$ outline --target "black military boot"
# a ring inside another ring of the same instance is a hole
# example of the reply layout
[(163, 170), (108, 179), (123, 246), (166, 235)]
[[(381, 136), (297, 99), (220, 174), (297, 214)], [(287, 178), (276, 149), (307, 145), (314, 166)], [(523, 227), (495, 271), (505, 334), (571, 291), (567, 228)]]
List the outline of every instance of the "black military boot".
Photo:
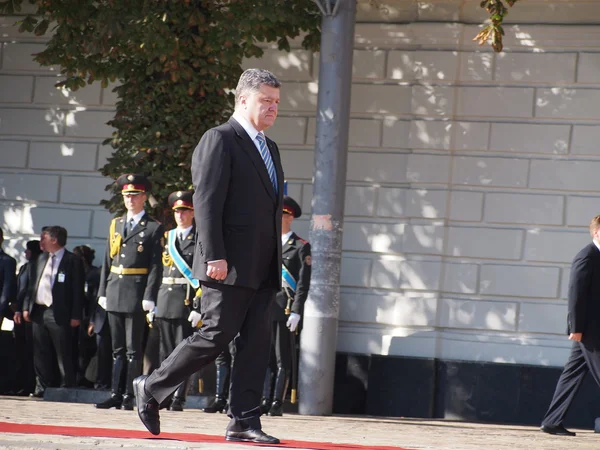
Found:
[(121, 383), (121, 379), (126, 368), (125, 366), (126, 361), (123, 356), (117, 356), (113, 362), (113, 367), (111, 384), (112, 392), (111, 397), (103, 402), (95, 404), (96, 409), (108, 409), (112, 408), (121, 409), (123, 401)]
[(271, 405), (271, 395), (272, 375), (272, 371), (270, 367), (268, 367), (266, 373), (265, 379), (264, 381), (263, 392), (260, 407), (261, 414), (264, 415), (268, 413), (270, 409)]
[(130, 410), (131, 412), (134, 408), (135, 397), (133, 389), (133, 380), (141, 375), (142, 369), (142, 361), (133, 359), (128, 359), (127, 368), (127, 374), (125, 391), (125, 395), (123, 398), (122, 408), (125, 410)]
[(183, 407), (185, 403), (188, 386), (188, 379), (186, 379), (178, 388), (175, 392), (171, 403), (169, 407), (169, 411), (183, 411)]
[(279, 368), (277, 374), (274, 390), (273, 397), (273, 402), (269, 411), (269, 416), (283, 416), (283, 404), (288, 386), (289, 378), (287, 371), (283, 368)]
[(204, 412), (209, 413), (223, 413), (227, 408), (227, 400), (226, 393), (227, 381), (229, 374), (229, 367), (226, 365), (219, 365), (216, 369), (216, 395), (214, 401), (210, 405), (203, 409)]

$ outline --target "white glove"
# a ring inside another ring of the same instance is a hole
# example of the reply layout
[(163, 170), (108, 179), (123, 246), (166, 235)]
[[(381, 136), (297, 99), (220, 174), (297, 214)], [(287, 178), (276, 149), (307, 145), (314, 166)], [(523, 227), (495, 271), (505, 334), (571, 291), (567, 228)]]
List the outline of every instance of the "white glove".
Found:
[(104, 309), (106, 309), (107, 305), (107, 298), (104, 296), (100, 296), (98, 299), (98, 305), (102, 307)]
[(300, 321), (301, 317), (298, 313), (291, 312), (286, 324), (286, 325), (291, 332), (295, 331)]
[(152, 311), (155, 307), (155, 303), (154, 301), (146, 300), (142, 300), (142, 308), (143, 310), (148, 312)]
[(201, 319), (201, 314), (196, 311), (191, 311), (189, 315), (187, 320), (191, 323), (193, 328), (197, 327), (197, 326)]

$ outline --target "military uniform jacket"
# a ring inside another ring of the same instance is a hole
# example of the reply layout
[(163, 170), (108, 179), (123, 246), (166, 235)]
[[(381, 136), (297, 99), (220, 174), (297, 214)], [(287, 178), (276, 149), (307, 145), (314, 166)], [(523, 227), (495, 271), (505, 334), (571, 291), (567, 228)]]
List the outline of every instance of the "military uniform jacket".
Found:
[[(297, 284), (297, 288), (292, 301), (291, 312), (302, 315), (303, 307), (307, 297), (310, 286), (311, 270), (311, 247), (310, 243), (300, 238), (293, 232), (282, 248), (282, 259), (283, 263), (294, 278)], [(288, 302), (288, 297), (285, 291), (282, 290), (277, 293), (272, 317), (274, 321), (286, 321), (285, 309)]]
[[(142, 312), (142, 300), (148, 300), (156, 302), (158, 290), (162, 276), (162, 265), (161, 258), (164, 229), (162, 225), (146, 213), (135, 227), (123, 239), (123, 231), (126, 221), (126, 215), (113, 219), (116, 223), (115, 236), (109, 236), (101, 273), (98, 297), (105, 296), (107, 300), (107, 311), (123, 313)], [(132, 275), (119, 274), (111, 272), (111, 267), (129, 269), (135, 268), (148, 270), (148, 274)], [(115, 253), (111, 256), (111, 242), (114, 246), (115, 240), (121, 244), (112, 249)]]
[[(186, 320), (191, 310), (191, 305), (187, 307), (184, 303), (187, 297), (191, 303), (195, 295), (196, 290), (188, 284), (170, 284), (162, 283), (159, 288), (156, 314), (155, 318), (174, 319), (182, 319)], [(193, 259), (195, 247), (195, 225), (190, 231), (186, 238), (181, 242), (178, 237), (176, 241), (176, 246), (180, 254), (190, 268), (192, 268)], [(170, 257), (169, 250), (168, 233), (165, 233), (165, 244), (162, 261), (163, 263), (163, 278), (171, 278), (180, 280), (185, 278), (178, 269)]]

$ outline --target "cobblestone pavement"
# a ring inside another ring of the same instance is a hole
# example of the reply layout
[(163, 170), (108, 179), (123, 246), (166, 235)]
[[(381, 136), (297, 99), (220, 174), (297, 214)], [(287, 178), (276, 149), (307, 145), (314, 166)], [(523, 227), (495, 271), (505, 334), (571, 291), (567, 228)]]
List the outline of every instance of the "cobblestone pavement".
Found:
[[(357, 445), (365, 446), (365, 450), (375, 446), (396, 446), (402, 448), (420, 450), (547, 450), (600, 449), (600, 435), (588, 430), (575, 430), (578, 434), (575, 438), (550, 436), (542, 433), (535, 427), (481, 424), (449, 421), (412, 419), (336, 416), (320, 417), (289, 414), (280, 417), (263, 417), (263, 430), (284, 440), (290, 440)], [(107, 428), (131, 430), (145, 430), (135, 412), (116, 410), (97, 410), (88, 404), (59, 403), (15, 397), (0, 397), (0, 421), (14, 423)], [(76, 437), (53, 435), (2, 433), (0, 437), (0, 449), (79, 449), (195, 449), (236, 450), (266, 448), (261, 446), (229, 443), (191, 443), (165, 439), (143, 439)], [(229, 418), (222, 414), (206, 414), (199, 410), (187, 410), (183, 412), (161, 411), (161, 427), (163, 432), (182, 433), (194, 433), (222, 436)]]

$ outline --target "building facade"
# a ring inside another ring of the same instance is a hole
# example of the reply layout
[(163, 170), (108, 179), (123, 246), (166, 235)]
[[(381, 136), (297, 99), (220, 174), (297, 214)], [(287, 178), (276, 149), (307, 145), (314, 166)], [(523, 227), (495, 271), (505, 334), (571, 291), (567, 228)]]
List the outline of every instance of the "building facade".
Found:
[[(336, 404), (337, 411), (393, 415), (415, 415), (534, 423), (547, 405), (570, 344), (566, 337), (566, 295), (571, 257), (590, 240), (587, 224), (600, 211), (599, 176), (600, 169), (600, 10), (594, 2), (525, 0), (509, 11), (504, 53), (496, 54), (472, 41), (485, 14), (474, 0), (359, 1), (355, 41), (343, 248)], [(98, 204), (109, 181), (97, 173), (112, 151), (100, 143), (112, 132), (104, 123), (111, 118), (116, 100), (114, 93), (96, 84), (74, 93), (54, 89), (59, 69), (37, 66), (30, 55), (43, 49), (45, 38), (18, 34), (12, 17), (0, 17), (0, 210), (9, 253), (19, 257), (24, 242), (38, 235), (42, 225), (59, 224), (70, 230), (69, 248), (85, 242), (102, 254), (110, 215)], [(283, 80), (280, 117), (268, 134), (280, 145), (289, 193), (301, 203), (306, 215), (297, 221), (297, 233), (307, 239), (312, 195), (313, 152), (318, 81), (318, 56), (300, 48), (298, 41), (290, 54), (266, 47), (263, 59), (246, 61), (245, 67), (267, 67)], [(587, 425), (596, 405), (574, 419), (580, 425)]]

